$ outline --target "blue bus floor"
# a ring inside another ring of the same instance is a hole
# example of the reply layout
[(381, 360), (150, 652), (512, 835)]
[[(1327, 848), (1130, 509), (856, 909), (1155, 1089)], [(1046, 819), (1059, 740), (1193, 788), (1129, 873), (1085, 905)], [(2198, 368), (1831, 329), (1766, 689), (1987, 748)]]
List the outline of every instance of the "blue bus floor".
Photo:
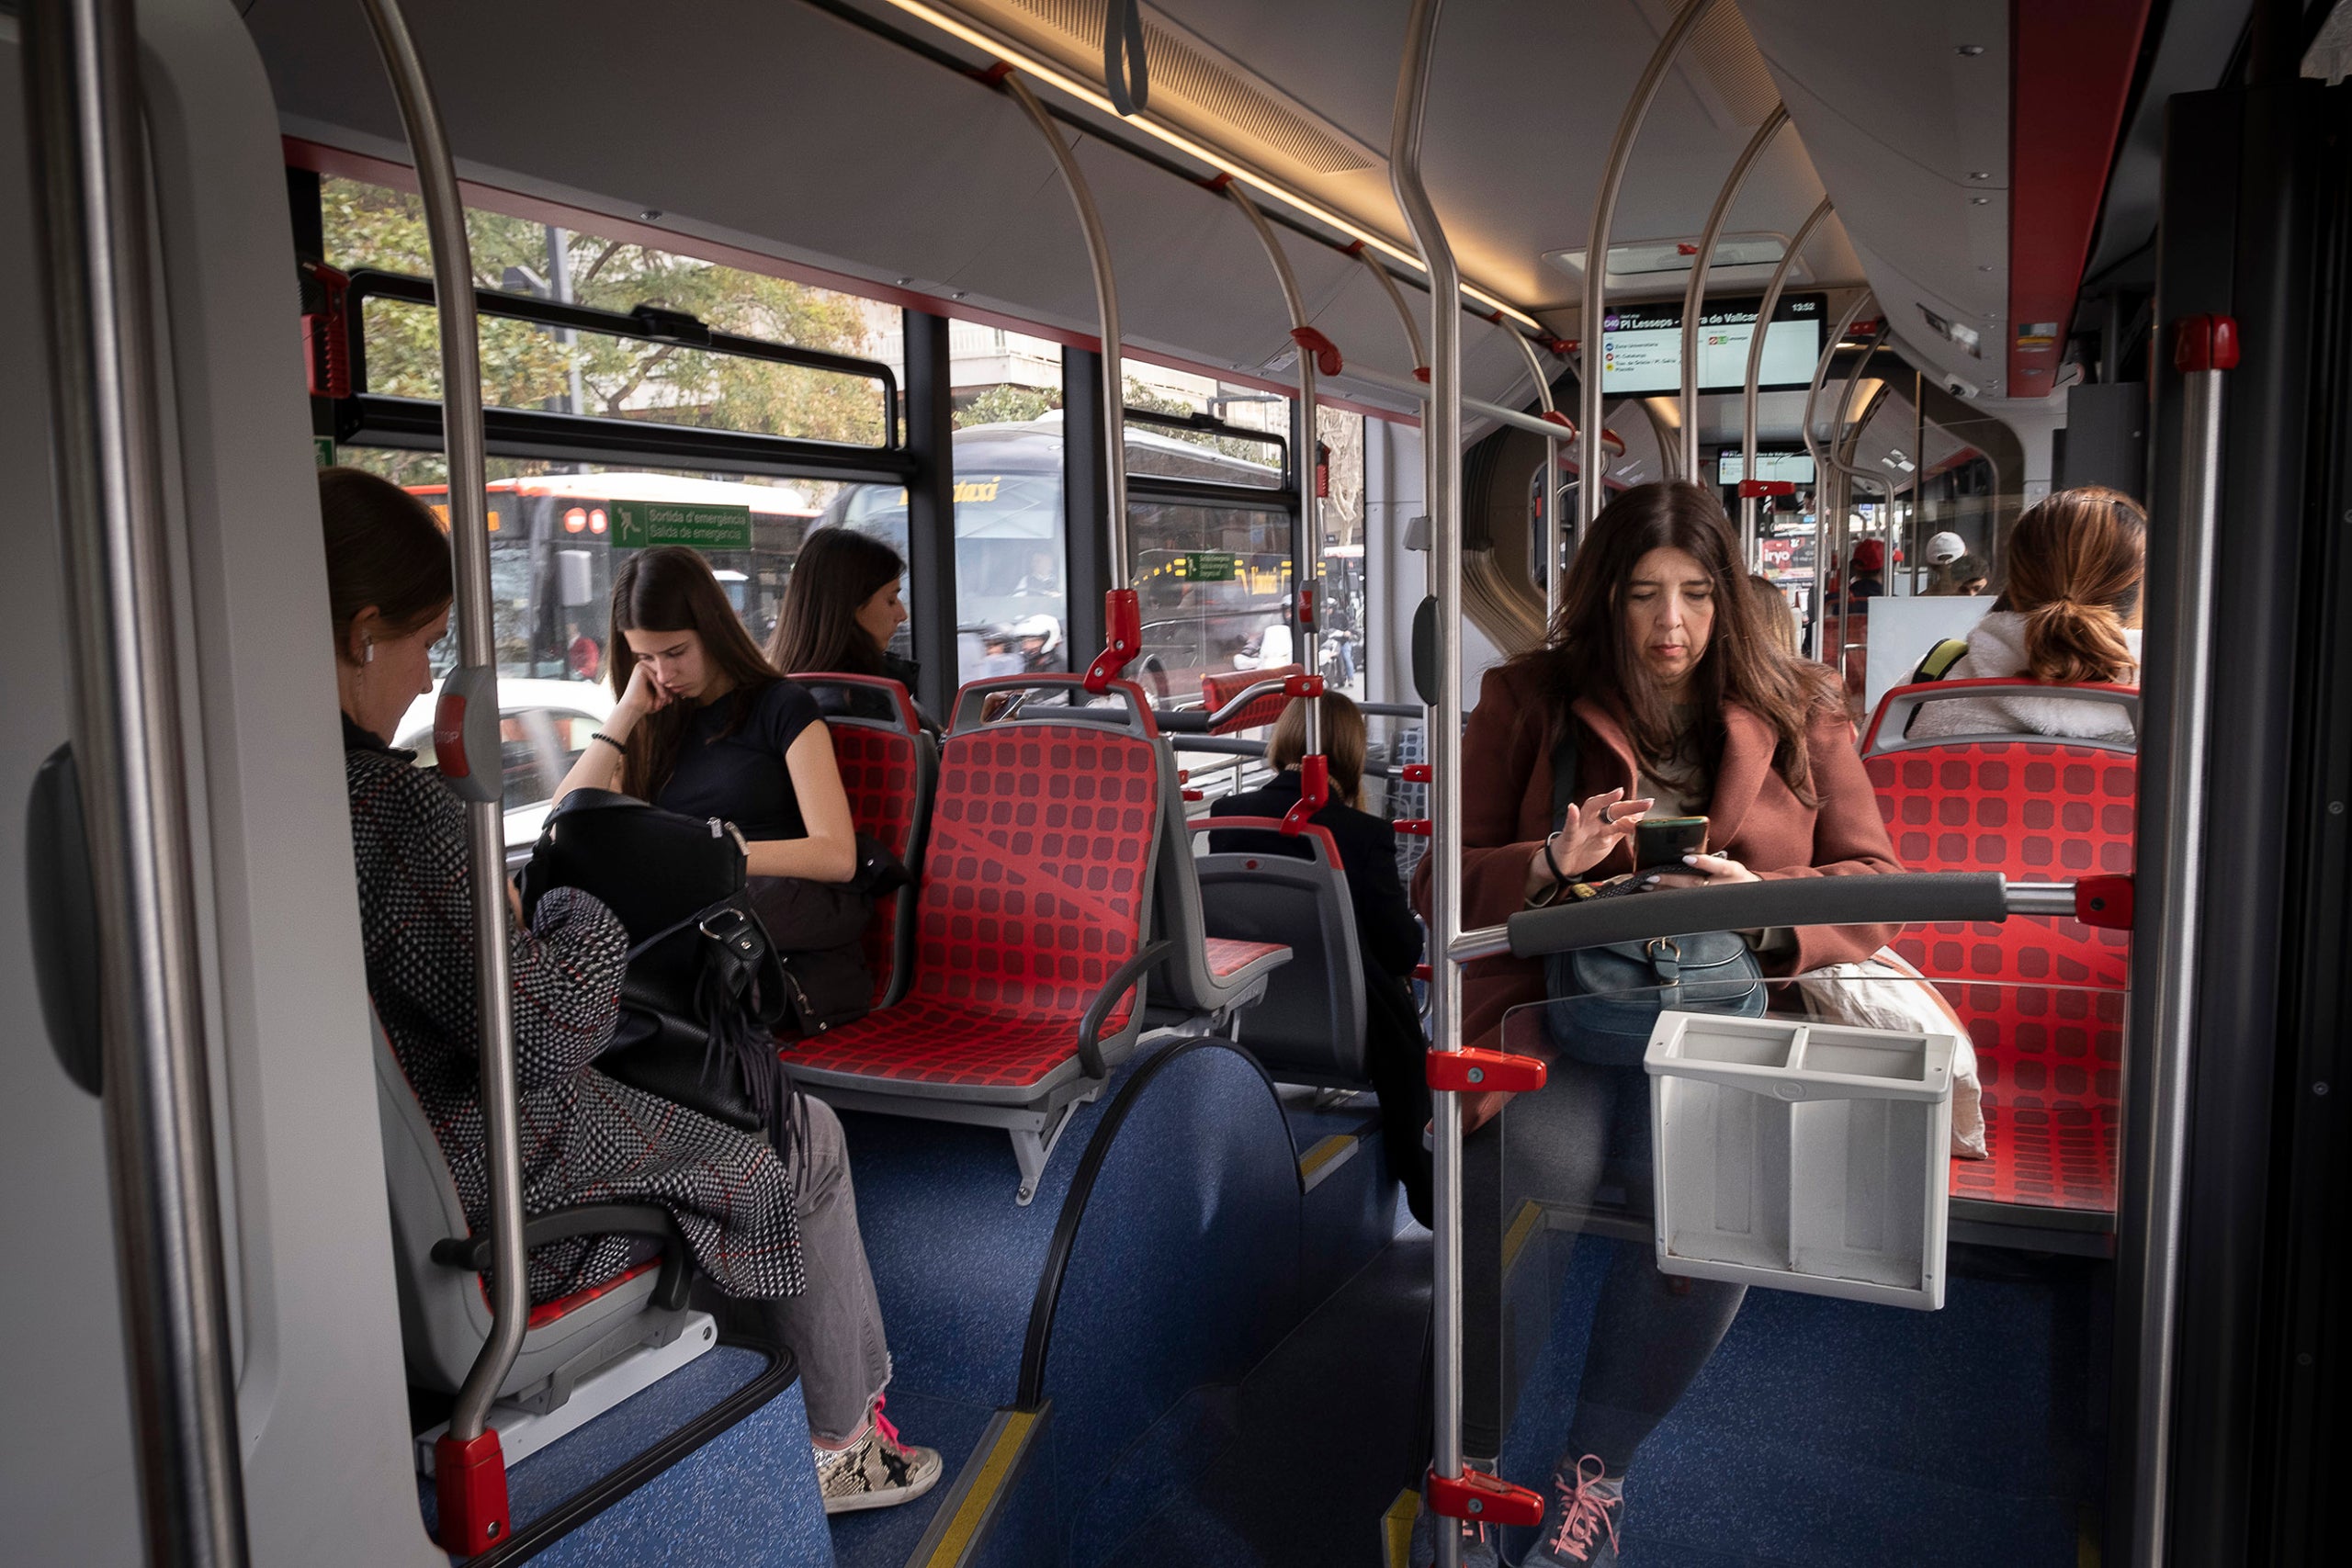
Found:
[(1224, 1451), (1146, 1521), (1110, 1559), (1112, 1568), (1245, 1568), (1278, 1564), (1284, 1568), (1355, 1567), (1375, 1562), (1376, 1521), (1416, 1470), (1418, 1379), (1430, 1300), (1430, 1257), (1429, 1234), (1413, 1226), (1310, 1315), (1245, 1379), (1238, 1391), (1203, 1391), (1182, 1414), (1197, 1427), (1222, 1416)]
[[(1626, 1568), (1880, 1564), (2072, 1568), (2095, 1506), (2101, 1455), (2090, 1373), (2095, 1304), (2087, 1269), (2064, 1263), (1996, 1280), (1955, 1272), (1942, 1312), (1928, 1314), (1768, 1290), (1750, 1290), (1725, 1339), (1672, 1415), (1640, 1449), (1629, 1473), (1621, 1543)], [(1524, 1485), (1542, 1486), (1568, 1431), (1594, 1305), (1613, 1250), (1616, 1266), (1649, 1267), (1647, 1247), (1585, 1237), (1567, 1262), (1549, 1344), (1527, 1378), (1506, 1441), (1503, 1473)], [(1505, 1551), (1516, 1557), (1531, 1532), (1513, 1531)]]
[[(2073, 1566), (2095, 1510), (2100, 1454), (2089, 1368), (2093, 1301), (2086, 1271), (2061, 1265), (2046, 1277), (1952, 1280), (1944, 1311), (1932, 1314), (1763, 1290), (1752, 1291), (1724, 1342), (1673, 1415), (1640, 1450), (1632, 1475), (1622, 1545), (1627, 1568), (1789, 1568), (1858, 1564)], [(1377, 1562), (1380, 1517), (1417, 1472), (1418, 1366), (1429, 1302), (1430, 1237), (1411, 1226), (1253, 1371), (1235, 1397), (1197, 1399), (1177, 1416), (1196, 1427), (1226, 1418), (1227, 1449), (1119, 1548), (1113, 1568), (1182, 1563), (1208, 1568), (1351, 1568)], [(1634, 1267), (1648, 1266), (1646, 1248), (1592, 1239), (1577, 1246), (1563, 1275), (1552, 1337), (1524, 1385), (1502, 1467), (1514, 1481), (1540, 1485), (1570, 1425), (1594, 1303), (1612, 1247)], [(1516, 1559), (1532, 1533), (1514, 1530), (1506, 1551)]]

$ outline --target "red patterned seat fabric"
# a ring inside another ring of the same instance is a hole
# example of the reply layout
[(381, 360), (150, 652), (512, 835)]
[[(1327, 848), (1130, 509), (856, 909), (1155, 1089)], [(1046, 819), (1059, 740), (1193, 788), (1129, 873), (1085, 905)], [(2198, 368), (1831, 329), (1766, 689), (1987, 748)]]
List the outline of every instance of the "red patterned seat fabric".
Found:
[[(835, 757), (856, 830), (876, 840), (903, 863), (908, 862), (917, 807), (917, 739), (907, 732), (837, 723), (830, 727)], [(879, 1008), (892, 983), (898, 903), (903, 893), (892, 893), (878, 899), (864, 935), (864, 950), (873, 979), (873, 1005)]]
[(1283, 945), (1224, 938), (1209, 937), (1204, 940), (1205, 957), (1211, 976), (1222, 983), (1255, 963), (1271, 956), (1285, 954), (1290, 951)]
[[(1149, 862), (1161, 808), (1157, 753), (1145, 738), (1075, 725), (1023, 724), (951, 736), (945, 743), (924, 861), (913, 987), (899, 1004), (785, 1053), (794, 1071), (937, 1086), (1015, 1089), (1039, 1085), (1077, 1055), (1078, 1028), (1085, 1010), (1108, 978), (1140, 946)], [(1122, 1029), (1134, 1007), (1132, 991), (1113, 1008), (1103, 1030), (1106, 1038)]]
[[(1227, 674), (1203, 674), (1202, 692), (1204, 706), (1212, 713), (1251, 685), (1271, 680), (1304, 673), (1303, 665), (1290, 664)], [(1230, 719), (1216, 727), (1216, 733), (1224, 734), (1274, 724), (1291, 699), (1276, 692), (1256, 698)]]
[[(1990, 1159), (1953, 1161), (1952, 1195), (2041, 1208), (2113, 1212), (2129, 939), (2126, 932), (2089, 927), (2070, 918), (2014, 916), (2003, 923), (1944, 923), (1906, 929), (1894, 947), (1939, 987), (1968, 1025), (1978, 1060)], [(2058, 881), (2132, 870), (2136, 758), (2056, 741), (1957, 742), (1873, 757), (1867, 764), (1899, 861), (1916, 871), (1996, 871), (2017, 881)]]

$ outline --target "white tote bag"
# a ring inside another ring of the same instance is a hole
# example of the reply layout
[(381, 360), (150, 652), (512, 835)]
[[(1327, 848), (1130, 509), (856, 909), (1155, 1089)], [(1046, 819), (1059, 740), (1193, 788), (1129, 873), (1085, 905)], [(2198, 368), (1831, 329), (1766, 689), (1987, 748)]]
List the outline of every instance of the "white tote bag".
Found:
[(1966, 1026), (1930, 982), (1890, 948), (1882, 948), (1868, 960), (1826, 966), (1797, 977), (1808, 1016), (1826, 1021), (1905, 1032), (1947, 1033), (1956, 1037), (1951, 1126), (1951, 1153), (1961, 1157), (1987, 1158), (1977, 1065)]

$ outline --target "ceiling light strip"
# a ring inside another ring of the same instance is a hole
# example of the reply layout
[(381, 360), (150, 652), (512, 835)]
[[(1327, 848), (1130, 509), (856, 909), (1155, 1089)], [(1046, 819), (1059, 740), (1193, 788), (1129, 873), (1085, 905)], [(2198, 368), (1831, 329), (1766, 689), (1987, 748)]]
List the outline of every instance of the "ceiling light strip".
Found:
[[(1034, 54), (919, 0), (888, 0), (890, 5), (1097, 109), (1239, 181), (1421, 274), (1427, 272), (1418, 255), (1236, 161), (1147, 118), (1122, 115), (1102, 93)], [(1497, 310), (1539, 333), (1546, 329), (1530, 314), (1465, 282), (1460, 293), (1489, 310)]]

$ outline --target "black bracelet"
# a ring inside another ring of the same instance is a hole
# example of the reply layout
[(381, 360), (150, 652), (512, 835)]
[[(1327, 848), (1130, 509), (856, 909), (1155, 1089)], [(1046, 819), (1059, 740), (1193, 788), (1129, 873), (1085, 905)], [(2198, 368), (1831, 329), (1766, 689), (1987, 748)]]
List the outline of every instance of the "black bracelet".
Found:
[(592, 742), (601, 740), (626, 756), (628, 750), (626, 743), (601, 731), (592, 732), (590, 739)]

